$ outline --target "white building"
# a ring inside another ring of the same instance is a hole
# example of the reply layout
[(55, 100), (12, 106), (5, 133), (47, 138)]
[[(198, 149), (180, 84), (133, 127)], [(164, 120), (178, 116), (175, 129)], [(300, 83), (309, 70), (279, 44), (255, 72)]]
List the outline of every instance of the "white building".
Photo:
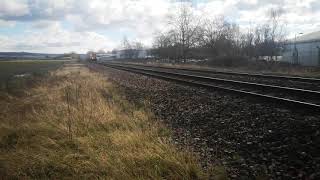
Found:
[(122, 59), (133, 58), (140, 59), (147, 58), (147, 50), (143, 49), (130, 49), (128, 50), (120, 50), (116, 51), (116, 58), (118, 59)]
[(284, 53), (281, 55), (283, 56), (281, 61), (290, 62), (288, 63), (298, 64), (306, 66), (320, 66), (320, 31), (316, 32), (310, 34), (302, 35), (292, 40), (285, 45)]
[(88, 59), (100, 61), (109, 61), (119, 59), (142, 59), (150, 57), (151, 56), (148, 56), (147, 50), (143, 49), (132, 49), (128, 50), (117, 50), (110, 53), (98, 52), (99, 53), (92, 52), (85, 54), (87, 55), (80, 56), (81, 59)]
[(97, 61), (107, 61), (116, 59), (116, 55), (115, 54), (107, 53), (97, 53), (96, 55)]

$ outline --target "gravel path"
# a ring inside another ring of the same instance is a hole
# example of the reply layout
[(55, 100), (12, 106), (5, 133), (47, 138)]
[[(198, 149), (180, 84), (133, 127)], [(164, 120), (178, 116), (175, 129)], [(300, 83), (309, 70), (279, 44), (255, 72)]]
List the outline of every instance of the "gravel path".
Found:
[(110, 79), (120, 86), (125, 92), (128, 99), (138, 103), (148, 101), (154, 114), (161, 119), (173, 130), (175, 142), (181, 146), (190, 148), (201, 156), (202, 162), (204, 167), (211, 165), (221, 165), (225, 166), (231, 178), (238, 179), (253, 179), (257, 177), (266, 177), (276, 179), (320, 179), (320, 115), (308, 115), (298, 112), (253, 100), (222, 92), (184, 86), (165, 81), (147, 77), (127, 72), (115, 70), (97, 65), (88, 65), (93, 69), (106, 73)]

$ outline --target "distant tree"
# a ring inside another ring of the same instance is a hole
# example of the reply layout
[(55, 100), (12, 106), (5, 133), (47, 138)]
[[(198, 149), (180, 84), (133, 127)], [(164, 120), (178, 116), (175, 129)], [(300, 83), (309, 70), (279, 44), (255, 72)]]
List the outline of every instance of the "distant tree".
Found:
[(68, 53), (69, 54), (65, 56), (72, 58), (70, 59), (80, 59), (80, 56), (74, 51), (73, 50), (72, 52)]
[(124, 57), (122, 58), (127, 58), (132, 59), (134, 56), (134, 49), (133, 49), (131, 44), (126, 36), (124, 36), (122, 42), (123, 55)]
[(193, 48), (196, 43), (197, 39), (196, 36), (199, 29), (200, 20), (195, 16), (192, 10), (188, 4), (183, 3), (182, 2), (178, 12), (178, 13), (170, 17), (169, 24), (173, 26), (173, 28), (168, 35), (171, 36), (171, 40), (174, 44), (178, 51), (178, 58), (183, 60), (183, 62), (186, 62), (187, 56), (189, 55), (191, 48)]
[(246, 32), (241, 30), (238, 24), (228, 22), (225, 18), (221, 16), (213, 19), (209, 18), (201, 18), (196, 16), (192, 8), (188, 3), (181, 3), (180, 7), (174, 14), (169, 17), (169, 28), (167, 31), (158, 33), (155, 37), (153, 43), (152, 55), (163, 60), (172, 60), (182, 62), (186, 62), (187, 58), (204, 58), (222, 56), (230, 57), (233, 56), (239, 56), (251, 58), (258, 58), (262, 56), (267, 56), (271, 59), (276, 59), (283, 48), (285, 37), (285, 25), (281, 19), (283, 13), (283, 9), (270, 9), (268, 15), (269, 19), (266, 23), (255, 27), (250, 27)]
[(224, 19), (224, 17), (218, 17), (212, 20), (208, 20), (204, 21), (206, 22), (203, 26), (203, 32), (202, 45), (207, 51), (208, 55), (213, 56), (227, 56), (234, 55), (239, 53), (239, 49), (240, 43), (240, 34), (238, 25), (229, 23), (229, 22)]
[(112, 54), (116, 54), (118, 50), (117, 49), (113, 49), (111, 52)]
[(242, 55), (250, 58), (255, 57), (255, 34), (254, 29), (250, 27), (247, 32), (243, 33), (240, 38), (241, 38), (240, 43), (241, 41), (240, 50), (241, 48), (241, 52), (240, 54)]
[(132, 48), (133, 52), (133, 56), (134, 58), (138, 58), (139, 57), (139, 53), (142, 49), (143, 51), (143, 44), (140, 42), (135, 42), (134, 44), (133, 42)]
[(131, 49), (131, 45), (127, 37), (125, 36), (124, 35), (122, 42), (122, 48), (125, 49)]
[(102, 49), (101, 49), (97, 52), (102, 54), (106, 52)]
[(260, 56), (268, 56), (270, 61), (271, 60), (276, 60), (278, 56), (283, 48), (285, 40), (286, 35), (285, 28), (285, 24), (281, 21), (281, 17), (283, 14), (283, 10), (281, 9), (270, 9), (269, 14), (268, 13), (269, 18), (267, 22), (263, 25), (257, 28), (256, 32), (255, 43), (257, 49), (257, 53), (256, 54)]
[(273, 57), (275, 56), (276, 58), (275, 58), (277, 61), (277, 56), (281, 53), (280, 52), (283, 48), (284, 43), (286, 35), (285, 29), (285, 25), (281, 20), (281, 18), (284, 12), (283, 9), (279, 8), (280, 9), (271, 9), (270, 12), (270, 20), (269, 18), (271, 29), (271, 38), (272, 46), (271, 55), (271, 59), (275, 59)]

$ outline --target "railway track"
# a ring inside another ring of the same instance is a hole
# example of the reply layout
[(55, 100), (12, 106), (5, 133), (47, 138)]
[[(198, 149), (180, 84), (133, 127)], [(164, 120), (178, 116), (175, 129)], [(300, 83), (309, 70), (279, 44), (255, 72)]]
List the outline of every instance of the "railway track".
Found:
[[(315, 110), (320, 110), (320, 92), (310, 90), (287, 87), (256, 83), (226, 79), (217, 78), (206, 76), (189, 74), (184, 72), (179, 72), (178, 68), (168, 68), (177, 72), (173, 72), (162, 69), (149, 66), (141, 66), (124, 64), (108, 63), (103, 63), (102, 65), (118, 69), (153, 77), (173, 81), (191, 86), (193, 86), (211, 89), (216, 89), (229, 92), (247, 96), (257, 98), (276, 103), (280, 103), (288, 106), (297, 107), (301, 109), (314, 111)], [(281, 76), (281, 78), (294, 78), (296, 81), (298, 77), (289, 77)], [(312, 79), (307, 78), (309, 83)], [(298, 81), (302, 81), (301, 77)], [(273, 75), (272, 78), (276, 78)], [(319, 79), (315, 79), (316, 82)]]
[(311, 90), (316, 91), (320, 91), (320, 83), (319, 79), (294, 76), (280, 76), (260, 74), (255, 74), (232, 72), (223, 72), (205, 69), (198, 69), (182, 68), (168, 67), (148, 65), (138, 64), (130, 64), (132, 63), (126, 65), (128, 65), (136, 67), (140, 67), (149, 68), (172, 72), (180, 72), (188, 74), (204, 76), (231, 80), (240, 81), (251, 82), (261, 84), (265, 84), (279, 86), (284, 86), (293, 88)]
[(253, 77), (271, 79), (275, 79), (279, 80), (280, 79), (285, 80), (302, 82), (307, 83), (305, 82), (312, 83), (320, 83), (320, 79), (308, 77), (293, 76), (275, 75), (265, 74), (253, 73), (233, 72), (221, 71), (205, 69), (201, 69), (183, 68), (170, 67), (156, 66), (148, 65), (138, 64), (140, 65), (134, 64), (128, 64), (126, 65), (131, 65), (139, 67), (154, 68), (169, 70), (177, 70), (181, 71), (181, 70), (189, 72), (201, 73), (212, 74), (218, 74), (231, 75), (242, 76)]

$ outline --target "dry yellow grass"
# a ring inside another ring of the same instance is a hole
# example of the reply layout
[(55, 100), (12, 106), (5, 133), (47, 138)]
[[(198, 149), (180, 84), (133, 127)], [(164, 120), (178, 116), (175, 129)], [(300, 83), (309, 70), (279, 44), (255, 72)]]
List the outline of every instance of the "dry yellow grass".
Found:
[(208, 179), (207, 174), (202, 171), (198, 163), (191, 153), (178, 151), (169, 141), (169, 131), (154, 120), (152, 114), (142, 109), (138, 109), (126, 101), (108, 81), (100, 74), (91, 72), (86, 68), (75, 64), (61, 69), (42, 81), (35, 87), (26, 92), (24, 96), (19, 98), (6, 95), (0, 95), (0, 176), (4, 179), (20, 178), (27, 179), (88, 179), (201, 179)]

